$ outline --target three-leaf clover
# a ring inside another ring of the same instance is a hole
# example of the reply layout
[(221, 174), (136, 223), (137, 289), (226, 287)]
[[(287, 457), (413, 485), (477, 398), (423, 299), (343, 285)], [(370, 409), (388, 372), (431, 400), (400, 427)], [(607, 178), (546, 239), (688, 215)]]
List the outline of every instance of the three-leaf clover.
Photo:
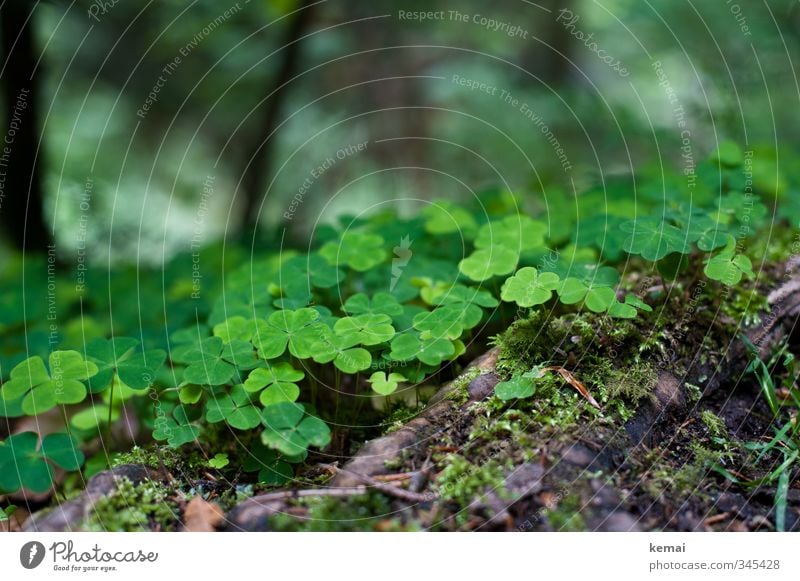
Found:
[(295, 402), (300, 394), (300, 388), (295, 384), (304, 378), (304, 372), (295, 369), (291, 364), (284, 362), (269, 364), (264, 368), (257, 368), (251, 372), (244, 384), (244, 389), (249, 392), (256, 392), (261, 391), (260, 398), (261, 403), (265, 406), (281, 402)]
[(330, 430), (326, 423), (317, 417), (306, 414), (302, 405), (288, 402), (267, 406), (262, 413), (262, 419), (265, 429), (261, 435), (263, 444), (288, 456), (293, 456), (303, 453), (311, 445), (322, 448), (330, 442)]
[(232, 353), (223, 342), (222, 337), (207, 337), (194, 348), (185, 353), (182, 357), (182, 362), (188, 363), (183, 376), (187, 382), (199, 385), (221, 385), (229, 382), (233, 377), (236, 370), (234, 365), (227, 360), (232, 358)]
[(354, 270), (362, 272), (368, 270), (384, 261), (388, 254), (383, 247), (384, 239), (376, 234), (354, 232), (348, 231), (343, 234), (339, 242), (329, 242), (323, 245), (318, 254), (327, 260), (330, 265), (337, 266), (346, 265)]
[(5, 383), (0, 391), (4, 400), (9, 401), (21, 399), (21, 409), (26, 415), (38, 415), (60, 404), (73, 404), (81, 402), (86, 396), (87, 390), (82, 381), (94, 376), (98, 370), (97, 365), (90, 361), (85, 361), (78, 351), (53, 351), (49, 357), (49, 372), (40, 356), (34, 356), (18, 364), (10, 373), (10, 380)]
[(340, 337), (343, 345), (349, 347), (360, 344), (367, 346), (375, 345), (389, 341), (395, 334), (395, 330), (391, 323), (391, 316), (384, 314), (364, 314), (351, 317), (345, 317), (336, 321), (333, 328), (335, 334)]
[(154, 420), (153, 439), (160, 441), (167, 441), (170, 446), (174, 448), (180, 447), (181, 445), (195, 441), (200, 432), (199, 427), (193, 424), (188, 418), (186, 410), (183, 406), (176, 406), (170, 415), (160, 415)]
[(69, 471), (78, 470), (84, 461), (84, 456), (70, 436), (64, 433), (50, 434), (44, 437), (39, 446), (39, 435), (33, 432), (21, 432), (13, 435), (0, 444), (0, 491), (8, 493), (15, 492), (22, 488), (39, 493), (47, 491), (53, 484), (53, 465)]
[(456, 353), (455, 346), (451, 341), (441, 338), (420, 339), (416, 334), (404, 333), (396, 337), (391, 343), (390, 358), (397, 361), (405, 361), (416, 359), (425, 364), (433, 366), (438, 365), (443, 361), (454, 357)]
[(368, 380), (373, 390), (380, 395), (385, 396), (395, 392), (399, 384), (407, 380), (405, 376), (401, 374), (392, 372), (388, 374), (382, 371), (378, 371), (373, 373)]
[(266, 320), (257, 320), (253, 341), (260, 356), (265, 359), (275, 359), (284, 353), (288, 347), (290, 353), (296, 357), (303, 359), (310, 358), (313, 352), (311, 346), (320, 339), (320, 326), (317, 321), (320, 317), (320, 313), (312, 308), (303, 308), (295, 310), (282, 310), (274, 313)]
[(97, 338), (88, 342), (85, 351), (87, 359), (97, 364), (98, 372), (88, 379), (89, 390), (93, 393), (101, 392), (109, 386), (116, 375), (123, 384), (135, 390), (147, 389), (151, 385), (158, 370), (165, 362), (166, 356), (164, 350), (150, 350), (136, 353), (136, 348), (139, 344), (138, 340), (125, 337), (116, 337), (111, 339)]
[(326, 363), (333, 362), (334, 366), (345, 373), (353, 374), (369, 368), (372, 363), (372, 355), (364, 348), (354, 348), (347, 338), (334, 333), (326, 326), (322, 336), (313, 346), (313, 359), (318, 363)]
[(244, 459), (242, 466), (245, 472), (258, 472), (258, 482), (270, 485), (278, 485), (283, 484), (292, 478), (293, 474), (292, 463), (300, 463), (308, 456), (304, 453), (294, 456), (288, 456), (282, 455), (258, 442), (254, 442), (248, 450), (248, 456)]
[(446, 234), (458, 232), (472, 232), (477, 225), (475, 219), (471, 213), (465, 209), (447, 200), (433, 200), (430, 205), (425, 207), (421, 212), (425, 219), (425, 229), (428, 233), (436, 235), (441, 234)]
[(553, 291), (557, 288), (560, 281), (559, 276), (552, 272), (539, 273), (535, 267), (525, 267), (518, 270), (515, 275), (506, 280), (501, 290), (501, 298), (507, 302), (515, 302), (522, 307), (530, 307), (547, 302), (552, 297)]
[(459, 270), (470, 279), (476, 281), (484, 281), (498, 275), (505, 275), (513, 272), (517, 265), (519, 257), (518, 251), (502, 246), (493, 246), (495, 247), (484, 249), (477, 249), (469, 256), (461, 260), (459, 264)]
[(755, 276), (752, 267), (752, 263), (748, 257), (743, 254), (736, 254), (736, 239), (729, 235), (729, 241), (725, 248), (716, 255), (707, 260), (704, 270), (705, 274), (711, 279), (719, 281), (728, 286), (732, 286), (736, 284), (745, 276), (751, 277)]
[(351, 315), (368, 314), (386, 315), (393, 317), (403, 314), (403, 307), (394, 295), (386, 292), (378, 292), (370, 299), (365, 293), (358, 293), (349, 297), (343, 306), (343, 310)]
[(616, 301), (616, 293), (613, 287), (607, 286), (603, 284), (586, 284), (584, 281), (577, 278), (570, 277), (561, 282), (558, 288), (559, 300), (565, 304), (574, 304), (583, 300), (587, 308), (593, 312), (601, 313), (607, 311)]
[(230, 393), (208, 400), (206, 404), (206, 420), (211, 423), (216, 423), (224, 420), (229, 426), (242, 430), (251, 429), (259, 425), (261, 418), (259, 410), (252, 402), (249, 394), (242, 385), (237, 385), (232, 388)]
[(690, 249), (688, 233), (662, 219), (648, 217), (622, 223), (621, 229), (629, 234), (624, 243), (623, 247), (628, 253), (640, 255), (650, 261), (656, 261), (673, 252), (688, 253)]

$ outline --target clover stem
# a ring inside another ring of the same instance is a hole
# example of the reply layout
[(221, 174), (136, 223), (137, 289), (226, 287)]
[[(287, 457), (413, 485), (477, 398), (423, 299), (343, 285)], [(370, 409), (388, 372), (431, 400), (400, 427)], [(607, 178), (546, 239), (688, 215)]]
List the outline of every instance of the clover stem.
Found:
[(415, 375), (415, 389), (416, 407), (419, 408), (420, 396), (420, 383), (419, 376), (421, 369), (422, 362), (418, 360), (417, 369)]
[[(105, 433), (105, 438), (104, 447), (107, 451), (110, 445), (111, 439), (111, 434), (112, 418), (114, 398), (114, 388), (116, 373), (114, 370), (111, 379), (109, 397), (108, 410), (107, 423)], [(107, 453), (107, 464), (110, 469), (111, 458), (109, 453)]]

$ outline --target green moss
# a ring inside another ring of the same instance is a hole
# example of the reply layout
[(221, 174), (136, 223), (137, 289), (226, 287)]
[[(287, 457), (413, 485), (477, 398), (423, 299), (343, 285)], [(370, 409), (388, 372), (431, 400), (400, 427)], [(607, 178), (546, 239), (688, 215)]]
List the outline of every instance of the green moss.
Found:
[(610, 398), (619, 398), (636, 405), (640, 400), (650, 396), (658, 382), (657, 372), (653, 366), (647, 363), (638, 362), (627, 368), (622, 369), (608, 368), (606, 375), (600, 380), (606, 387), (607, 392)]
[(131, 532), (156, 530), (165, 531), (174, 530), (178, 519), (178, 507), (170, 498), (168, 489), (158, 482), (148, 481), (135, 486), (130, 480), (124, 478), (119, 480), (116, 492), (97, 501), (92, 512), (83, 525), (83, 529), (89, 531), (118, 531)]
[(701, 414), (701, 420), (704, 424), (712, 437), (728, 439), (728, 432), (724, 421), (711, 411), (709, 410), (704, 410)]
[(301, 531), (308, 532), (347, 532), (370, 531), (403, 531), (414, 530), (414, 526), (405, 524), (393, 515), (393, 511), (387, 498), (379, 493), (372, 492), (344, 498), (330, 497), (320, 497), (306, 499), (297, 506), (307, 508), (305, 516), (299, 517), (284, 513), (279, 513), (271, 517), (270, 524), (273, 530), (285, 532)]
[(464, 405), (469, 399), (468, 385), (482, 373), (478, 367), (471, 367), (454, 380), (453, 381), (448, 392), (447, 393), (446, 398), (453, 401), (458, 405)]
[(491, 491), (501, 495), (505, 492), (503, 485), (507, 468), (502, 460), (494, 458), (474, 464), (459, 454), (452, 454), (447, 457), (446, 465), (436, 480), (436, 488), (442, 500), (455, 502), (460, 508), (465, 508)]
[(576, 495), (566, 495), (557, 506), (549, 510), (546, 514), (551, 527), (556, 531), (578, 532), (588, 530), (585, 522), (580, 512), (581, 508), (581, 503), (580, 498)]
[(172, 469), (178, 467), (182, 460), (180, 455), (173, 449), (165, 446), (153, 445), (143, 448), (135, 445), (130, 451), (117, 454), (112, 461), (112, 468), (124, 464), (139, 464), (158, 469), (162, 467), (162, 461), (165, 468)]

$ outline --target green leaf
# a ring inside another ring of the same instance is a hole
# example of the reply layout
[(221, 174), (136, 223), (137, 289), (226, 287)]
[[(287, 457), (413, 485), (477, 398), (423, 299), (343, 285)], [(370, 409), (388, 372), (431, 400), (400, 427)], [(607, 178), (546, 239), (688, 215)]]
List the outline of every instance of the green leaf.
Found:
[(214, 457), (209, 459), (207, 463), (209, 467), (216, 469), (221, 469), (227, 466), (230, 462), (228, 454), (222, 453), (218, 453), (214, 455)]
[(719, 143), (717, 150), (711, 155), (711, 159), (719, 162), (723, 165), (730, 167), (737, 167), (743, 163), (743, 155), (739, 146), (733, 141), (726, 140)]
[(368, 381), (370, 383), (372, 390), (379, 394), (385, 396), (395, 392), (399, 384), (408, 380), (402, 374), (396, 373), (389, 373), (388, 376), (385, 372), (377, 371), (371, 375)]
[(525, 267), (517, 271), (515, 275), (506, 280), (501, 290), (501, 297), (503, 301), (514, 302), (521, 307), (530, 307), (547, 302), (553, 296), (553, 291), (558, 287), (560, 280), (557, 274), (550, 272), (539, 273), (534, 267)]
[(543, 248), (547, 231), (547, 225), (523, 215), (512, 215), (497, 221), (489, 222), (480, 228), (475, 243), (476, 248), (483, 249), (493, 249), (501, 247), (518, 254), (523, 251)]
[(335, 334), (341, 337), (344, 346), (351, 347), (359, 344), (367, 346), (375, 345), (389, 341), (395, 336), (395, 330), (391, 323), (390, 315), (380, 314), (364, 314), (352, 317), (345, 317), (335, 322), (333, 329)]
[(331, 266), (348, 266), (354, 270), (361, 272), (368, 270), (384, 261), (387, 257), (387, 252), (383, 249), (384, 239), (380, 236), (375, 234), (361, 233), (349, 231), (343, 234), (339, 242), (329, 242), (322, 246), (319, 253)]
[(53, 470), (51, 463), (68, 471), (78, 470), (85, 460), (83, 453), (77, 447), (73, 439), (67, 434), (62, 433), (50, 434), (43, 439), (40, 447), (38, 435), (33, 432), (22, 432), (11, 436), (0, 444), (0, 491), (11, 493), (23, 489), (38, 493), (47, 491), (53, 485)]
[(366, 314), (379, 315), (386, 315), (393, 317), (403, 314), (403, 307), (392, 294), (385, 292), (378, 292), (370, 299), (365, 293), (358, 293), (348, 298), (343, 307), (344, 311), (352, 315)]
[(223, 359), (224, 343), (220, 337), (209, 337), (204, 339), (194, 348), (186, 352), (182, 359), (190, 365), (184, 370), (184, 381), (200, 385), (222, 385), (229, 382), (233, 378), (235, 371), (235, 367)]
[(531, 397), (535, 392), (535, 386), (531, 378), (522, 376), (518, 376), (506, 381), (498, 383), (495, 388), (495, 394), (502, 400), (506, 401), (514, 399), (518, 399)]
[(317, 322), (320, 316), (319, 312), (312, 308), (303, 308), (295, 310), (282, 310), (274, 313), (266, 320), (257, 320), (253, 342), (262, 358), (267, 359), (273, 359), (283, 354), (288, 346), (289, 352), (296, 357), (302, 359), (311, 358), (313, 344), (319, 340), (320, 332), (320, 326)]
[(176, 406), (170, 415), (159, 415), (154, 422), (153, 439), (160, 441), (167, 441), (171, 447), (176, 448), (188, 443), (196, 441), (200, 431), (199, 427), (190, 422), (183, 406)]
[(621, 229), (629, 234), (625, 241), (623, 247), (628, 253), (640, 255), (646, 259), (653, 262), (661, 259), (672, 252), (678, 252), (684, 254), (689, 253), (690, 247), (688, 233), (673, 225), (669, 224), (663, 220), (649, 217), (626, 222), (621, 225)]
[(312, 445), (322, 448), (330, 442), (330, 431), (327, 425), (321, 420), (313, 416), (305, 416), (303, 407), (299, 404), (287, 403), (279, 403), (265, 408), (262, 413), (265, 429), (262, 433), (261, 438), (264, 445), (289, 456), (293, 456), (304, 453), (308, 447)]
[(468, 257), (460, 261), (459, 266), (459, 271), (472, 280), (477, 281), (484, 281), (495, 276), (510, 274), (516, 268), (519, 256), (518, 251), (513, 250), (502, 246), (497, 246), (487, 249), (480, 249), (476, 250)]
[(37, 356), (28, 359), (19, 364), (11, 371), (9, 380), (2, 387), (1, 394), (4, 401), (12, 401), (21, 398), (21, 410), (28, 415), (37, 415), (61, 404), (74, 404), (83, 401), (87, 392), (85, 385), (81, 382), (95, 375), (98, 371), (96, 363), (85, 361), (78, 351), (53, 351), (49, 357), (49, 373), (41, 358)]
[(126, 386), (135, 390), (149, 389), (158, 371), (163, 365), (166, 359), (166, 353), (159, 349), (136, 352), (139, 342), (135, 339), (124, 337), (115, 337), (111, 339), (95, 338), (86, 345), (86, 358), (97, 365), (98, 371), (88, 382), (90, 392), (97, 393), (107, 389), (115, 375)]
[(255, 330), (255, 321), (241, 316), (234, 316), (214, 326), (213, 331), (214, 336), (220, 337), (224, 343), (229, 343), (233, 340), (250, 341)]
[(751, 277), (755, 277), (750, 259), (746, 256), (742, 254), (736, 254), (735, 249), (736, 243), (734, 238), (730, 236), (730, 241), (726, 247), (718, 254), (707, 260), (704, 272), (710, 279), (719, 281), (728, 286), (733, 286), (739, 283), (744, 276)]
[(397, 361), (408, 361), (416, 358), (421, 348), (421, 343), (419, 338), (416, 334), (404, 333), (395, 337), (391, 343), (390, 359)]
[(209, 400), (206, 404), (206, 420), (211, 423), (216, 423), (224, 420), (231, 427), (241, 430), (251, 429), (261, 424), (261, 415), (258, 408), (253, 405), (248, 394), (240, 384), (232, 388), (230, 393), (214, 399)]

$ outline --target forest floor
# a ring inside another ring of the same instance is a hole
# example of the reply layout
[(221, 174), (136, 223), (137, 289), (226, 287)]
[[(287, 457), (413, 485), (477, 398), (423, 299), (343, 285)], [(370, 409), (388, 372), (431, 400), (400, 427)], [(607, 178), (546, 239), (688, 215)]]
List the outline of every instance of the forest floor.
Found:
[[(38, 512), (53, 499), (30, 497), (10, 527), (31, 530), (370, 530), (626, 531), (645, 530), (705, 531), (800, 530), (800, 489), (794, 480), (797, 456), (786, 466), (787, 443), (773, 438), (777, 430), (797, 417), (774, 419), (757, 377), (747, 367), (754, 356), (742, 336), (746, 335), (777, 379), (787, 375), (800, 342), (795, 327), (800, 305), (797, 264), (785, 264), (770, 273), (771, 284), (750, 288), (748, 296), (724, 307), (701, 285), (664, 285), (664, 306), (641, 321), (613, 321), (588, 313), (518, 319), (497, 339), (495, 345), (439, 390), (426, 406), (364, 445), (355, 441), (351, 459), (312, 454), (290, 488), (263, 489), (219, 478), (164, 447), (137, 451), (114, 469), (94, 476), (84, 491)], [(497, 382), (557, 357), (565, 366), (538, 378), (535, 397), (506, 402), (493, 395)], [(577, 391), (576, 384), (585, 385), (599, 404), (599, 410)], [(775, 392), (786, 397), (785, 386)]]

